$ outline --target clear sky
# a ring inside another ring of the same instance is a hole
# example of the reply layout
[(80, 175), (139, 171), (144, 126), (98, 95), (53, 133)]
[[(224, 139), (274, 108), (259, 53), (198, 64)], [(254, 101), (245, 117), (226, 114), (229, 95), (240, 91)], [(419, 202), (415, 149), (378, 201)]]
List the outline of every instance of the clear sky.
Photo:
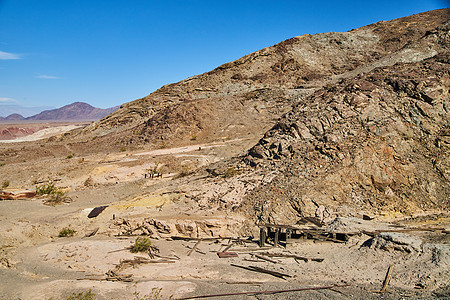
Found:
[(262, 0), (219, 1), (209, 0), (0, 0), (0, 104), (19, 104), (25, 106), (35, 106), (48, 105), (58, 107), (77, 101), (83, 101), (95, 106), (104, 108), (122, 104), (147, 95), (165, 84), (172, 83), (210, 70), (224, 63), (232, 61), (252, 52), (298, 35), (334, 31), (346, 31), (383, 20), (388, 20), (435, 9), (449, 7), (449, 1), (443, 0), (312, 1)]

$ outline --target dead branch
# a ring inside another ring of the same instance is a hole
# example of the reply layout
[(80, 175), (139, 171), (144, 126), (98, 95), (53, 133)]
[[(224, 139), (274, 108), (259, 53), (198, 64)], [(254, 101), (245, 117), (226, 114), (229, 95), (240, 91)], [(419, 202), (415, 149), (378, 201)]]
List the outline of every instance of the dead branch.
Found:
[(251, 295), (272, 294), (280, 293), (293, 292), (299, 291), (314, 290), (318, 290), (329, 289), (339, 287), (346, 287), (350, 285), (346, 284), (344, 285), (334, 285), (330, 286), (314, 287), (309, 287), (296, 289), (286, 290), (263, 291), (259, 292), (244, 292), (232, 293), (220, 294), (210, 295), (194, 296), (182, 298), (177, 299), (179, 300), (184, 300), (202, 298), (222, 297), (226, 296), (247, 295)]

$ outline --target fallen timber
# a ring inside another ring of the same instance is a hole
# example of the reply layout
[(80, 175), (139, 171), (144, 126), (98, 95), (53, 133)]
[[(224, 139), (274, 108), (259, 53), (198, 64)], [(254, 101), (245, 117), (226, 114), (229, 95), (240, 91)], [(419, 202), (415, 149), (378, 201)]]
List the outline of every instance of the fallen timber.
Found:
[(257, 254), (264, 255), (270, 257), (277, 257), (292, 258), (305, 261), (305, 262), (312, 261), (318, 262), (322, 262), (325, 260), (322, 258), (308, 258), (296, 255), (291, 254), (275, 253), (264, 252), (260, 252)]
[(290, 275), (274, 271), (268, 270), (255, 266), (244, 266), (232, 264), (230, 265), (232, 266), (244, 269), (251, 271), (262, 273), (264, 273), (280, 278), (285, 280), (286, 278), (283, 277), (292, 277)]
[(223, 297), (227, 296), (248, 295), (252, 295), (273, 294), (291, 292), (304, 291), (313, 290), (317, 290), (332, 289), (341, 287), (345, 287), (349, 286), (349, 284), (345, 284), (343, 285), (334, 285), (330, 286), (314, 287), (308, 287), (295, 289), (285, 290), (259, 291), (261, 292), (247, 292), (227, 293), (221, 294), (207, 295), (195, 296), (180, 298), (177, 300), (184, 300), (193, 299), (204, 298)]

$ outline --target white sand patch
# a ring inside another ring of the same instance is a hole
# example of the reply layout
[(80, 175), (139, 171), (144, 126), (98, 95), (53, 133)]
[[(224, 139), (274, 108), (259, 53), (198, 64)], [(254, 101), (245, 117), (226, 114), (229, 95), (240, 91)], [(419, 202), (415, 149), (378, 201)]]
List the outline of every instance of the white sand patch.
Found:
[(28, 136), (15, 139), (11, 140), (0, 140), (0, 143), (12, 143), (21, 142), (34, 141), (42, 139), (61, 134), (66, 132), (83, 126), (79, 125), (64, 125), (66, 126), (62, 126), (47, 128), (40, 130)]

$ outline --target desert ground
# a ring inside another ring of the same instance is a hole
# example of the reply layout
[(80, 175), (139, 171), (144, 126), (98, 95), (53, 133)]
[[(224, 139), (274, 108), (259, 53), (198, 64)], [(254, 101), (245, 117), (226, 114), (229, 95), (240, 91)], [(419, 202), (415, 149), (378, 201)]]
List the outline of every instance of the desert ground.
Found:
[[(275, 242), (271, 235), (260, 248), (260, 228), (241, 212), (213, 204), (208, 199), (220, 197), (230, 202), (241, 193), (233, 183), (234, 177), (213, 180), (205, 170), (210, 164), (239, 154), (256, 142), (257, 136), (238, 139), (227, 139), (207, 144), (195, 144), (174, 148), (108, 151), (85, 155), (69, 152), (63, 154), (48, 140), (42, 139), (0, 144), (1, 149), (13, 152), (32, 143), (40, 143), (50, 152), (42, 157), (3, 157), (0, 169), (0, 180), (10, 184), (2, 190), (14, 193), (52, 184), (65, 193), (61, 203), (50, 203), (48, 195), (36, 195), (28, 198), (0, 201), (0, 299), (86, 299), (176, 299), (213, 295), (212, 299), (347, 299), (351, 298), (382, 299), (423, 299), (448, 298), (450, 291), (449, 213), (433, 212), (418, 216), (390, 215), (350, 217), (338, 217), (320, 227), (313, 223), (289, 224), (300, 230), (346, 234), (347, 240), (304, 238)], [(130, 251), (137, 237), (149, 236), (152, 251), (134, 253)], [(308, 290), (244, 295), (238, 293), (294, 290), (304, 288)], [(89, 218), (90, 211), (99, 206), (107, 206), (98, 216)], [(263, 181), (271, 174), (252, 174), (254, 181)], [(63, 228), (72, 230), (73, 236), (60, 237)], [(219, 258), (218, 252), (234, 252), (233, 257)], [(256, 272), (255, 266), (270, 272)], [(61, 134), (60, 127), (52, 134)], [(218, 294), (236, 294), (222, 297)]]

